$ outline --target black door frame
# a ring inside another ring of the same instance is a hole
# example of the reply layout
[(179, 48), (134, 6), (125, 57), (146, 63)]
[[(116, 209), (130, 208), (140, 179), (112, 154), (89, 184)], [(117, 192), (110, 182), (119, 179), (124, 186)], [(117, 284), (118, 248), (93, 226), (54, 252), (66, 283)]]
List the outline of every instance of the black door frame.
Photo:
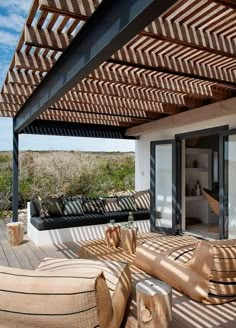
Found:
[(230, 130), (221, 132), (219, 138), (220, 136), (220, 154), (219, 169), (220, 175), (219, 173), (220, 192), (219, 196), (220, 204), (220, 238), (223, 239), (228, 239), (228, 217), (227, 213), (228, 209), (228, 193), (225, 189), (226, 184), (228, 184), (228, 178), (227, 176), (227, 181), (225, 181), (225, 156), (224, 158), (225, 153), (225, 149), (224, 144), (225, 144), (225, 140), (224, 138), (229, 136), (232, 135), (236, 135), (236, 129), (232, 129)]
[[(151, 141), (150, 146), (150, 184), (151, 200), (150, 227), (152, 232), (171, 233), (176, 234), (177, 232), (176, 212), (176, 169), (175, 171), (176, 165), (176, 142), (175, 138), (170, 140)], [(156, 227), (156, 213), (155, 209), (156, 189), (155, 181), (156, 179), (156, 159), (155, 161), (156, 156), (155, 151), (156, 145), (163, 145), (166, 144), (172, 144), (172, 229), (164, 227)]]
[[(207, 136), (214, 135), (218, 135), (219, 141), (219, 181), (220, 207), (222, 207), (223, 201), (223, 197), (224, 193), (222, 176), (223, 164), (223, 155), (222, 150), (223, 144), (221, 144), (223, 139), (221, 135), (229, 131), (229, 127), (230, 126), (226, 125), (194, 131), (178, 134), (175, 135), (176, 151), (176, 191), (177, 189), (176, 198), (176, 213), (177, 217), (176, 219), (178, 223), (179, 231), (182, 232), (182, 159), (182, 140), (190, 138), (194, 138)], [(224, 213), (222, 209), (220, 212), (219, 223), (220, 239), (225, 238), (223, 228), (225, 225), (223, 213)]]

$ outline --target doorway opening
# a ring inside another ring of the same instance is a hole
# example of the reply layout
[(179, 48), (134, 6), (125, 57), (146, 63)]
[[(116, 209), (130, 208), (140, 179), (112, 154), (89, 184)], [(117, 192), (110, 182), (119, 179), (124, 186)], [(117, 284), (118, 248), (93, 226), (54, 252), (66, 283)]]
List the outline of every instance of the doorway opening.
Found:
[(219, 239), (219, 212), (212, 207), (210, 196), (214, 202), (214, 199), (219, 209), (219, 135), (217, 134), (207, 136), (191, 137), (182, 140), (182, 231), (192, 234), (207, 238)]

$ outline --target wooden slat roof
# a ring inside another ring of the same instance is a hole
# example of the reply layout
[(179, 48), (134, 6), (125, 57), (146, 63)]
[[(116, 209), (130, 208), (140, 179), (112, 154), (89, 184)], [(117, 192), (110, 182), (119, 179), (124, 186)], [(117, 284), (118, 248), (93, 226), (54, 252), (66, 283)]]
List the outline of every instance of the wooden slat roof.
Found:
[[(236, 2), (232, 0), (180, 0), (166, 12), (154, 21), (93, 72), (80, 83), (66, 94), (42, 115), (38, 119), (129, 127), (160, 119), (164, 116), (172, 115), (208, 104), (236, 96)], [(11, 117), (15, 115), (57, 60), (102, 1), (103, 0), (35, 0), (32, 5), (29, 14), (0, 94), (0, 116)]]

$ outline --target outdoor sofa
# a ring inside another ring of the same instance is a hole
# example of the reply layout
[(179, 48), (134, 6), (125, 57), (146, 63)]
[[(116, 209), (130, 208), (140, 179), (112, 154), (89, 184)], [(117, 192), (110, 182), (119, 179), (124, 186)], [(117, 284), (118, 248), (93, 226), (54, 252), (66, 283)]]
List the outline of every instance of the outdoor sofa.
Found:
[(101, 261), (82, 259), (55, 259), (45, 258), (36, 270), (27, 270), (0, 266), (0, 326), (6, 328), (40, 328), (44, 327), (51, 328), (62, 328), (66, 327), (75, 328), (92, 328), (96, 327), (107, 328), (119, 328), (121, 324), (125, 312), (126, 304), (131, 292), (131, 274), (127, 263), (114, 261)]
[(219, 304), (236, 300), (236, 240), (226, 240), (204, 241), (188, 236), (158, 236), (160, 237), (147, 240), (142, 242), (137, 246), (135, 263), (137, 267), (154, 276), (164, 281), (176, 289), (182, 292), (194, 300), (200, 302), (207, 304)]
[(33, 198), (28, 205), (28, 235), (37, 245), (59, 243), (69, 241), (77, 241), (95, 239), (104, 237), (104, 229), (106, 225), (112, 221), (116, 223), (127, 222), (130, 212), (132, 212), (134, 220), (140, 228), (140, 232), (145, 232), (149, 230), (150, 208), (150, 196), (149, 191), (138, 191), (128, 195), (117, 196), (105, 198), (96, 198), (74, 197), (69, 198), (59, 197), (52, 197), (42, 200), (38, 197)]

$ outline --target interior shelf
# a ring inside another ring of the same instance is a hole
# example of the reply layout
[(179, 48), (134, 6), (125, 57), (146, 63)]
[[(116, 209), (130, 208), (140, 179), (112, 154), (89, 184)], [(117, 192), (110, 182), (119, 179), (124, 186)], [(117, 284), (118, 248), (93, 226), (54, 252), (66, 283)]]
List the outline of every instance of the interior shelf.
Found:
[[(185, 191), (189, 196), (184, 196), (186, 202), (185, 209), (185, 217), (192, 217), (200, 219), (202, 223), (207, 224), (209, 220), (209, 210), (207, 201), (203, 195), (196, 196), (197, 189), (196, 188), (198, 182), (200, 189), (204, 188), (211, 189), (212, 181), (212, 149), (192, 148), (186, 148), (185, 155)], [(194, 196), (190, 196), (191, 194), (196, 195)], [(188, 190), (186, 189), (188, 186)]]

